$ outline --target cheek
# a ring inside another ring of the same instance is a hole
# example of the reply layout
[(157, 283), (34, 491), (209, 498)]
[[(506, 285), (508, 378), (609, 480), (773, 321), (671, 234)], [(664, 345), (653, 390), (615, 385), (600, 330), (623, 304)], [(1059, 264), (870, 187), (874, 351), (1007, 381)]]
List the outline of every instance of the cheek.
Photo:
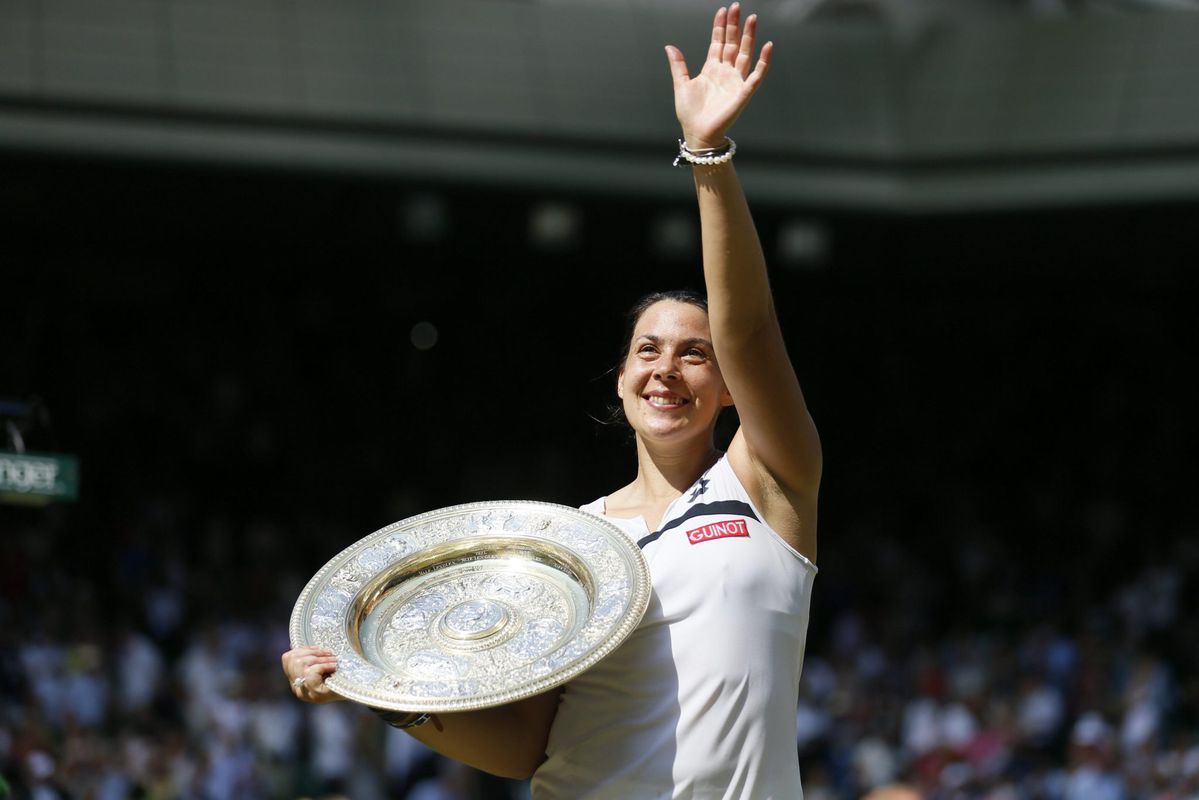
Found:
[(627, 399), (638, 394), (639, 388), (645, 379), (639, 364), (634, 362), (621, 369), (617, 383), (617, 394), (620, 399)]
[(698, 368), (689, 375), (689, 382), (695, 391), (706, 396), (722, 396), (727, 390), (723, 381), (718, 372), (707, 368)]

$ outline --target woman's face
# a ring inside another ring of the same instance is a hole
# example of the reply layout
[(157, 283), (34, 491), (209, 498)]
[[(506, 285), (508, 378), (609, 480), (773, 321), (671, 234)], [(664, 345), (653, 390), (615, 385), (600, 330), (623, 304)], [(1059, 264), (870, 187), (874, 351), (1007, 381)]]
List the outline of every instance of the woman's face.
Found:
[(720, 410), (733, 402), (720, 374), (712, 344), (707, 314), (702, 308), (685, 302), (664, 300), (650, 306), (637, 321), (618, 381), (618, 392), (627, 419), (637, 434), (646, 439), (661, 440), (702, 435), (710, 439)]

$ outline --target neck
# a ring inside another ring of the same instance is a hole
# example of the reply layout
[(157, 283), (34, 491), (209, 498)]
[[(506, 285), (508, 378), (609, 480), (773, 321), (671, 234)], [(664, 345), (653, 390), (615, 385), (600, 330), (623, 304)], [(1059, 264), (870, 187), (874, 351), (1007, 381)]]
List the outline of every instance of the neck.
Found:
[(721, 455), (709, 440), (703, 448), (694, 448), (683, 451), (667, 451), (647, 445), (639, 436), (637, 440), (638, 464), (638, 475), (628, 488), (645, 502), (671, 500), (690, 487)]

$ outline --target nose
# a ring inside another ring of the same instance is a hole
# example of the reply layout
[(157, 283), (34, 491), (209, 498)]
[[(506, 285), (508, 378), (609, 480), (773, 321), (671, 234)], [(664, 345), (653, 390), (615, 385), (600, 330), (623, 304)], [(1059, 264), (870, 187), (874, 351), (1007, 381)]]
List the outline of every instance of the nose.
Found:
[(668, 380), (678, 380), (680, 376), (677, 360), (672, 356), (668, 354), (663, 354), (657, 361), (654, 366), (653, 375), (654, 378), (664, 382)]

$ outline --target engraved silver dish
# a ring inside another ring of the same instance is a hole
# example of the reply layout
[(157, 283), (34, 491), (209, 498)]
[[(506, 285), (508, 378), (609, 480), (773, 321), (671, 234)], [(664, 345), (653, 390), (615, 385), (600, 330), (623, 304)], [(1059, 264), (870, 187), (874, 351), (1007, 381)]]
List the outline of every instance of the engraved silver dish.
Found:
[(497, 501), (447, 507), (398, 521), (365, 537), (336, 555), (311, 579), (296, 602), (290, 621), (291, 646), (311, 645), (329, 648), (338, 657), (338, 669), (326, 682), (332, 690), (346, 698), (380, 708), (405, 711), (448, 712), (487, 708), (532, 696), (571, 680), (611, 652), (633, 631), (647, 608), (650, 594), (649, 570), (638, 547), (626, 534), (600, 517), (566, 506), (530, 501)]

